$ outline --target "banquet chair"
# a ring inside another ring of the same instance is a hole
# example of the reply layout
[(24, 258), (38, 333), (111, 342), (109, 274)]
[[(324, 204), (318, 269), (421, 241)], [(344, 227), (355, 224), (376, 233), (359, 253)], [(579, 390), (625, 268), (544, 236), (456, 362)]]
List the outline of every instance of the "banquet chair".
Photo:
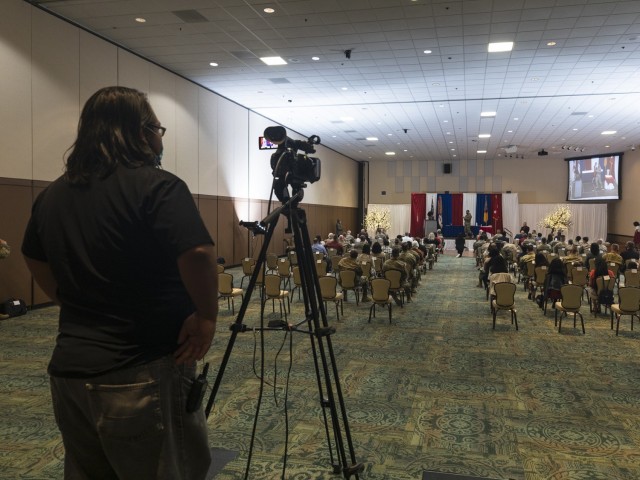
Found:
[(578, 265), (574, 264), (571, 269), (571, 283), (575, 285), (579, 286), (583, 289), (583, 293), (581, 296), (583, 299), (584, 295), (585, 288), (588, 282), (588, 272), (586, 268), (582, 265)]
[(640, 288), (640, 274), (638, 269), (627, 269), (624, 273), (624, 287), (631, 287)]
[(225, 268), (223, 264), (217, 264), (217, 273), (223, 273), (225, 270)]
[(369, 311), (369, 316), (368, 323), (370, 323), (372, 315), (375, 319), (376, 306), (380, 306), (387, 307), (389, 315), (389, 323), (392, 323), (392, 299), (389, 288), (390, 286), (390, 281), (384, 278), (373, 278), (371, 281), (371, 296), (372, 304)]
[(331, 257), (330, 256), (332, 269), (331, 269), (333, 276), (337, 276), (339, 268), (338, 266), (340, 261), (342, 257), (338, 255), (335, 255)]
[(298, 265), (297, 252), (294, 250), (290, 250), (288, 253), (288, 257), (290, 264), (290, 265), (292, 268)]
[(252, 272), (254, 264), (255, 266), (255, 261), (253, 258), (249, 257), (245, 257), (242, 261), (242, 269), (243, 275), (241, 279), (240, 288), (242, 288), (244, 279), (248, 276), (250, 279)]
[[(279, 300), (280, 312), (281, 318), (284, 310), (285, 322), (287, 319), (287, 306), (290, 312), (289, 291), (280, 289), (281, 281), (280, 276), (275, 274), (267, 274), (264, 278), (264, 296), (262, 300), (262, 312), (264, 312), (265, 305), (268, 300), (272, 300), (272, 308), (275, 313), (275, 300)], [(284, 303), (286, 299), (286, 304)]]
[(494, 284), (495, 298), (492, 299), (491, 304), (491, 308), (493, 319), (493, 329), (495, 330), (497, 312), (500, 310), (509, 310), (511, 315), (511, 324), (515, 323), (516, 330), (518, 330), (517, 316), (517, 312), (515, 308), (515, 293), (517, 288), (516, 284), (509, 282), (500, 282)]
[(266, 272), (267, 274), (272, 273), (274, 273), (278, 271), (278, 256), (274, 253), (267, 253), (266, 256)]
[(284, 257), (278, 259), (277, 264), (277, 273), (281, 280), (282, 286), (285, 288), (290, 287), (290, 279), (292, 275), (291, 272), (290, 262), (288, 258)]
[(383, 277), (390, 281), (390, 285), (389, 289), (390, 293), (395, 293), (397, 298), (401, 299), (399, 305), (402, 309), (405, 302), (405, 291), (404, 287), (401, 283), (402, 273), (398, 270), (394, 270), (390, 269), (383, 272)]
[[(614, 302), (613, 299), (613, 293), (616, 281), (616, 278), (607, 275), (598, 277), (595, 280), (596, 288), (595, 292), (591, 291), (589, 295), (589, 300), (590, 312), (597, 316), (597, 315), (603, 306), (605, 311), (601, 312), (606, 314), (607, 309), (609, 309)], [(600, 296), (604, 289), (611, 292), (611, 294), (608, 302), (601, 302)]]
[(356, 284), (356, 272), (352, 270), (344, 270), (339, 272), (339, 281), (342, 291), (344, 300), (346, 300), (346, 292), (350, 290), (354, 292), (356, 299), (356, 305), (359, 305), (359, 291), (361, 290), (361, 286)]
[(327, 263), (322, 259), (317, 259), (316, 257), (315, 264), (316, 273), (318, 277), (323, 277), (327, 275)]
[[(555, 302), (555, 323), (558, 327), (558, 332), (561, 332), (562, 318), (572, 312), (574, 320), (574, 329), (576, 325), (576, 315), (580, 316), (583, 334), (585, 333), (584, 320), (580, 310), (583, 290), (583, 287), (575, 284), (567, 284), (562, 286), (560, 290), (562, 298)], [(558, 312), (562, 312), (560, 315), (560, 319), (558, 319)]]
[(544, 295), (544, 285), (548, 267), (544, 265), (535, 268), (534, 272), (534, 276), (530, 284), (530, 289), (529, 298), (536, 302), (536, 294), (539, 292)]
[(228, 306), (232, 311), (232, 315), (236, 314), (235, 313), (234, 304), (234, 297), (239, 296), (243, 299), (244, 291), (242, 288), (233, 288), (233, 275), (229, 273), (222, 272), (218, 274), (218, 287), (219, 299), (227, 299)]
[(298, 291), (298, 297), (300, 301), (300, 290), (302, 286), (301, 275), (299, 266), (295, 266), (292, 270), (292, 273), (294, 285), (292, 289), (291, 290), (291, 302), (293, 299), (294, 293), (297, 289)]
[[(338, 292), (337, 291), (337, 279), (332, 276), (323, 276), (318, 279), (319, 282), (322, 299), (325, 305), (325, 311), (327, 311), (327, 302), (331, 301), (334, 302), (336, 309), (337, 320), (340, 321), (340, 313), (343, 314), (343, 294)], [(338, 305), (340, 305), (340, 312), (338, 310)]]
[(613, 319), (614, 313), (617, 320), (616, 325), (616, 335), (617, 337), (619, 332), (620, 318), (624, 315), (631, 315), (631, 330), (633, 330), (633, 322), (634, 316), (640, 320), (640, 288), (630, 287), (625, 286), (620, 288), (618, 292), (619, 303), (611, 305), (611, 327), (613, 330)]

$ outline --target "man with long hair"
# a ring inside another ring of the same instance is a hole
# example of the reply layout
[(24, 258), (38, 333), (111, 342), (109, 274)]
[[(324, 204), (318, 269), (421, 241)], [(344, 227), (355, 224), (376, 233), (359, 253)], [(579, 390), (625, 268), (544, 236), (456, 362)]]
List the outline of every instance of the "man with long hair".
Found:
[(48, 368), (55, 417), (65, 446), (65, 479), (152, 479), (181, 480), (205, 478), (210, 462), (205, 415), (201, 407), (189, 413), (185, 405), (195, 375), (196, 361), (203, 358), (214, 338), (217, 314), (217, 279), (215, 247), (185, 183), (174, 175), (159, 168), (164, 130), (143, 93), (124, 87), (105, 87), (90, 97), (82, 110), (76, 140), (67, 158), (65, 172), (36, 198), (21, 250), (32, 275), (43, 290), (60, 308), (58, 337)]

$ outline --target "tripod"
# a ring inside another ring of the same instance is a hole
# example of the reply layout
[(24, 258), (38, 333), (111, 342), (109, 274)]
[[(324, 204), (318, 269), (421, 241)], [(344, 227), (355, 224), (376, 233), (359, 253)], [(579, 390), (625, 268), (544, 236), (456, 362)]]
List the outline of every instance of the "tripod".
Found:
[[(260, 273), (264, 267), (268, 247), (280, 215), (288, 216), (293, 235), (300, 273), (305, 310), (305, 319), (295, 326), (288, 325), (260, 327), (261, 331), (286, 330), (291, 329), (308, 334), (310, 338), (320, 402), (323, 412), (325, 430), (333, 472), (337, 474), (341, 472), (347, 480), (353, 475), (358, 479), (358, 474), (364, 470), (364, 464), (356, 462), (343, 396), (331, 340), (331, 335), (336, 332), (334, 327), (329, 326), (314, 265), (305, 212), (298, 205), (303, 196), (303, 192), (300, 186), (291, 198), (260, 222), (242, 223), (255, 233), (265, 233), (265, 238), (237, 318), (230, 328), (232, 332), (204, 413), (209, 416), (238, 333), (244, 332), (248, 329), (242, 322), (250, 299)], [(306, 330), (297, 329), (306, 323)], [(326, 416), (328, 410), (331, 422)]]

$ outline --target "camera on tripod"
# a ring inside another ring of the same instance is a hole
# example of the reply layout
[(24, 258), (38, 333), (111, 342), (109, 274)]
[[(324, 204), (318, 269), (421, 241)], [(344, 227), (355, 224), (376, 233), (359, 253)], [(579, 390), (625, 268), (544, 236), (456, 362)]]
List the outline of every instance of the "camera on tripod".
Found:
[(289, 139), (283, 126), (274, 126), (265, 128), (264, 137), (269, 141), (278, 145), (278, 149), (271, 155), (271, 166), (274, 179), (274, 187), (277, 198), (282, 202), (288, 201), (289, 197), (287, 186), (291, 185), (295, 191), (304, 186), (305, 183), (313, 183), (319, 180), (321, 175), (321, 163), (319, 158), (307, 155), (316, 152), (314, 145), (320, 144), (320, 137), (312, 134), (306, 141)]

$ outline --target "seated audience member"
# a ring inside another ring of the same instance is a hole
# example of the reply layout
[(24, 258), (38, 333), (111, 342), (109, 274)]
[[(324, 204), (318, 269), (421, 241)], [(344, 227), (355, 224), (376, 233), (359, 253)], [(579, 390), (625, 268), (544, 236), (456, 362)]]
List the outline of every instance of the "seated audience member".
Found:
[(513, 279), (508, 272), (508, 266), (506, 260), (499, 254), (494, 260), (489, 270), (488, 281), (489, 296), (490, 300), (495, 296), (495, 289), (494, 287), (496, 283), (505, 282), (509, 282), (514, 284)]
[[(401, 274), (400, 285), (403, 287), (408, 304), (411, 300), (411, 285), (408, 281), (408, 265), (400, 259), (400, 248), (393, 248), (392, 251), (391, 256), (383, 265), (383, 272), (390, 270), (398, 270)], [(396, 293), (392, 291), (391, 296), (398, 305), (402, 304)]]
[(585, 268), (589, 268), (589, 260), (592, 258), (601, 258), (600, 250), (598, 244), (593, 242), (590, 246), (589, 251), (586, 256), (584, 263)]
[(418, 284), (419, 279), (417, 270), (418, 260), (415, 254), (411, 251), (410, 242), (404, 242), (401, 246), (401, 252), (399, 256), (400, 260), (407, 264), (407, 268), (408, 280), (411, 285), (411, 289), (412, 293), (416, 293), (416, 288)]
[(595, 257), (595, 268), (589, 272), (589, 283), (588, 290), (590, 299), (597, 305), (597, 311), (600, 312), (600, 307), (598, 298), (600, 292), (598, 292), (596, 278), (605, 276), (614, 277), (614, 275), (612, 271), (608, 269), (606, 261), (601, 256)]
[(549, 263), (545, 254), (545, 253), (541, 252), (537, 252), (535, 255), (534, 259), (535, 265), (536, 268), (540, 266), (547, 266), (550, 264)]
[[(371, 266), (373, 269), (373, 261), (370, 254), (370, 247), (368, 243), (364, 243), (362, 247), (361, 253), (357, 256), (357, 260), (356, 260), (362, 267), (363, 263), (364, 263), (368, 262)], [(372, 272), (362, 272), (368, 274), (370, 277), (371, 273)]]
[[(367, 280), (361, 276), (363, 272), (361, 266), (357, 261), (358, 252), (355, 250), (351, 250), (348, 256), (343, 257), (338, 264), (338, 273), (347, 270), (351, 270), (356, 273), (355, 280), (355, 284), (361, 286), (363, 294), (362, 301), (366, 302), (370, 301), (367, 295)], [(344, 292), (344, 298), (346, 301), (346, 292)]]
[(352, 234), (351, 230), (347, 230), (347, 232), (345, 236), (344, 237), (346, 241), (347, 242), (351, 243), (352, 242), (355, 240)]
[(567, 244), (565, 243), (565, 239), (564, 235), (560, 235), (562, 236), (559, 236), (557, 241), (554, 243), (552, 248), (553, 252), (554, 253), (558, 255), (561, 249), (567, 249)]
[(338, 239), (343, 238), (344, 238), (341, 234), (338, 238), (337, 240), (334, 235), (332, 238), (330, 233), (330, 236), (329, 241), (325, 242), (325, 248), (328, 249), (332, 248), (336, 250), (336, 254), (341, 256), (344, 252), (344, 248), (343, 243)]
[(382, 250), (382, 245), (380, 244), (382, 243), (375, 241), (371, 247), (371, 256), (374, 257), (379, 257), (385, 259), (386, 259), (385, 255)]
[(531, 261), (535, 260), (535, 253), (534, 246), (529, 244), (530, 245), (523, 245), (523, 253), (520, 258), (518, 262), (518, 268), (521, 273), (526, 274), (527, 270), (526, 264)]
[(389, 239), (388, 238), (383, 240), (382, 249), (382, 251), (388, 259), (390, 257), (392, 252), (392, 248), (390, 245)]
[(640, 260), (640, 252), (635, 248), (635, 244), (631, 241), (628, 241), (625, 245), (625, 250), (621, 254), (623, 261), (622, 268), (621, 266), (621, 271), (625, 271), (623, 270), (626, 269), (626, 265), (627, 261), (633, 259)]
[(619, 245), (615, 243), (611, 245), (611, 251), (603, 255), (604, 260), (608, 263), (611, 262), (615, 263), (621, 266), (623, 263), (623, 259), (619, 252)]
[(567, 277), (565, 272), (564, 263), (558, 258), (554, 258), (549, 265), (545, 278), (542, 302), (537, 302), (542, 309), (547, 299), (549, 299), (554, 302), (561, 298), (560, 292), (561, 286), (567, 283)]
[(322, 245), (320, 235), (316, 235), (316, 236), (313, 241), (311, 248), (314, 253), (318, 252), (323, 254), (323, 259), (326, 259), (328, 255), (327, 251), (324, 245)]
[(494, 264), (504, 262), (506, 265), (506, 262), (502, 256), (500, 255), (500, 251), (495, 243), (491, 243), (488, 248), (488, 255), (484, 263), (482, 268), (479, 273), (479, 282), (478, 286), (483, 286), (484, 288), (488, 288), (488, 278), (490, 273), (492, 273), (492, 268)]
[(550, 246), (548, 245), (547, 240), (546, 238), (542, 237), (539, 244), (537, 245), (536, 250), (538, 252), (550, 252), (551, 250)]
[(579, 255), (578, 251), (578, 247), (575, 245), (571, 245), (567, 252), (567, 254), (562, 260), (565, 265), (565, 269), (570, 264), (577, 263), (582, 264), (583, 260), (581, 256)]
[(586, 237), (582, 237), (582, 240), (580, 245), (579, 243), (579, 248), (580, 254), (587, 254), (590, 249), (590, 247), (589, 238), (585, 236)]

